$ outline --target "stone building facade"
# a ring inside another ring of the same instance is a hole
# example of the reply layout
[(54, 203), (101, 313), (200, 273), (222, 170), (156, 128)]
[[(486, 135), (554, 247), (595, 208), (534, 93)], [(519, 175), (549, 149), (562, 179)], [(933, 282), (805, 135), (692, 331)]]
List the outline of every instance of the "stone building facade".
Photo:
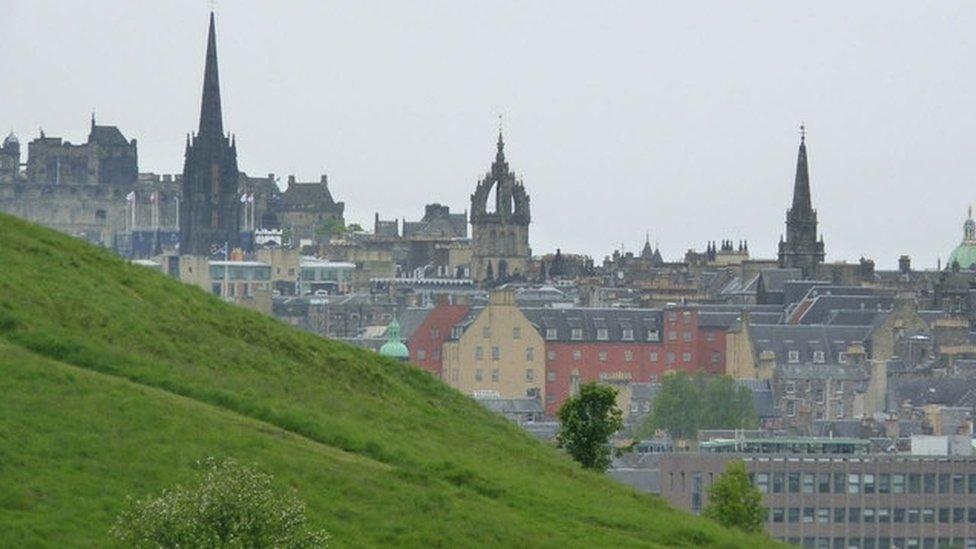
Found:
[(26, 168), (26, 179), (35, 183), (54, 184), (130, 186), (135, 184), (138, 174), (137, 144), (135, 139), (128, 141), (116, 126), (98, 126), (93, 114), (89, 136), (84, 144), (74, 145), (57, 137), (46, 137), (42, 131), (40, 136), (28, 143), (28, 160)]
[[(530, 208), (529, 197), (521, 181), (517, 180), (505, 159), (503, 135), (499, 133), (496, 157), (491, 169), (479, 183), (471, 197), (472, 250), (471, 265), (471, 277), (477, 282), (490, 284), (524, 277), (531, 257), (529, 241)], [(489, 211), (489, 199), (494, 191), (494, 209)]]

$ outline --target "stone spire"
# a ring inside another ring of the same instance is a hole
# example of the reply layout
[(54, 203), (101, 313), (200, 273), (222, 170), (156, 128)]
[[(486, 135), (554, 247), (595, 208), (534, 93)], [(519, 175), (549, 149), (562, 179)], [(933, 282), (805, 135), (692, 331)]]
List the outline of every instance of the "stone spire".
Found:
[(223, 136), (223, 130), (217, 59), (214, 14), (212, 11), (210, 16), (203, 88), (199, 130), (198, 136), (205, 138), (211, 136)]
[(811, 199), (806, 147), (805, 144), (805, 126), (801, 124), (800, 128), (801, 136), (801, 142), (799, 148), (796, 171), (792, 207), (793, 211), (798, 213), (812, 210), (812, 203)]

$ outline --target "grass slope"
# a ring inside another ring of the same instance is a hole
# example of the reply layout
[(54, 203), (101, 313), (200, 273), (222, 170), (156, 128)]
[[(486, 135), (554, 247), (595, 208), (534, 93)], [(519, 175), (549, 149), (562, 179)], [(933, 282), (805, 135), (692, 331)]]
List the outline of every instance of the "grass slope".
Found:
[(15, 546), (87, 546), (108, 544), (107, 530), (127, 496), (140, 497), (191, 477), (195, 462), (207, 456), (236, 457), (295, 487), (307, 503), (313, 526), (326, 528), (339, 545), (488, 546), (756, 546), (769, 540), (741, 535), (673, 510), (656, 498), (642, 496), (599, 475), (580, 470), (573, 462), (423, 372), (369, 353), (294, 330), (272, 319), (225, 304), (202, 291), (125, 262), (80, 241), (0, 214), (0, 411), (0, 539)]

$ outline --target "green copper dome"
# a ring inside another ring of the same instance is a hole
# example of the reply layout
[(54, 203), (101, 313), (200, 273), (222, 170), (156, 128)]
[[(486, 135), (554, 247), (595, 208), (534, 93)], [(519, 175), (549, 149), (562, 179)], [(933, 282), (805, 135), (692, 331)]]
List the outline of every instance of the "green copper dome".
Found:
[(972, 209), (970, 206), (968, 218), (964, 224), (964, 237), (962, 242), (953, 250), (948, 259), (946, 267), (951, 270), (957, 262), (961, 270), (971, 270), (976, 268), (976, 223), (972, 218)]
[(400, 360), (405, 360), (409, 359), (409, 351), (407, 347), (400, 339), (400, 327), (395, 317), (390, 323), (387, 330), (388, 336), (387, 342), (383, 344), (379, 350), (379, 355)]

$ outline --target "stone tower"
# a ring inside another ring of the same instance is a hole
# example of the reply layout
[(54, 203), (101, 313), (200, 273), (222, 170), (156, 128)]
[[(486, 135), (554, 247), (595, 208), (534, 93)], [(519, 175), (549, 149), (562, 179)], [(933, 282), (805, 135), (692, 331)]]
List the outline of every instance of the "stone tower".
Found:
[[(471, 265), (471, 276), (476, 282), (489, 284), (524, 277), (531, 252), (529, 247), (528, 232), (530, 221), (530, 209), (529, 198), (521, 181), (517, 181), (505, 158), (503, 136), (499, 130), (496, 158), (490, 170), (478, 184), (475, 191), (471, 196), (471, 218), (473, 243)], [(494, 192), (493, 210), (489, 211), (489, 200)]]
[(240, 202), (237, 195), (239, 177), (234, 139), (223, 134), (216, 47), (214, 14), (211, 12), (207, 47), (199, 129), (195, 136), (187, 137), (182, 185), (182, 198), (180, 209), (181, 254), (209, 256), (226, 245), (228, 250), (238, 247), (240, 242)]
[(805, 129), (801, 125), (801, 142), (799, 148), (792, 206), (786, 213), (786, 240), (780, 239), (778, 250), (778, 263), (781, 268), (798, 268), (802, 270), (804, 278), (811, 279), (816, 277), (819, 265), (823, 263), (825, 256), (823, 238), (817, 239), (817, 213), (812, 206), (805, 140)]

